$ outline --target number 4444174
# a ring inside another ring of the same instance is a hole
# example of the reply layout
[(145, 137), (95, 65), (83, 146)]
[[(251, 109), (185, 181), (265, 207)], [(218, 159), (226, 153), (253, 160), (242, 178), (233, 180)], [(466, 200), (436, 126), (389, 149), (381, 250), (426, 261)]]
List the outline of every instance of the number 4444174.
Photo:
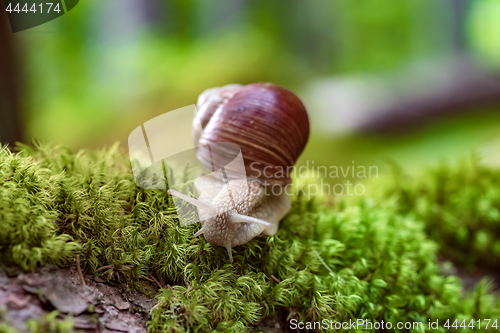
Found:
[(449, 329), (453, 328), (457, 329), (460, 328), (470, 328), (474, 329), (475, 328), (479, 329), (483, 328), (484, 329), (488, 329), (489, 327), (497, 329), (499, 328), (496, 318), (492, 323), (492, 319), (475, 320), (471, 320), (468, 324), (465, 319), (460, 323), (456, 319), (451, 325), (449, 318), (442, 327)]
[(54, 7), (54, 3), (44, 3), (46, 4), (40, 3), (37, 7), (34, 3), (28, 10), (28, 5), (26, 2), (23, 7), (21, 3), (17, 3), (14, 8), (12, 8), (12, 4), (10, 2), (6, 8), (6, 11), (10, 13), (15, 12), (19, 13), (22, 12), (28, 13), (29, 12), (38, 13), (36, 12), (43, 13), (49, 13), (50, 11), (60, 13), (61, 10), (59, 4), (58, 2)]

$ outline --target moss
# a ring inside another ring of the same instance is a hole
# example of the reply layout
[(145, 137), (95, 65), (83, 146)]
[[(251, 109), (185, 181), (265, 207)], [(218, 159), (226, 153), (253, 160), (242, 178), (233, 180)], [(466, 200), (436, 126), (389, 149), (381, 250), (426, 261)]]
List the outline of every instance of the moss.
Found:
[(17, 329), (8, 321), (8, 318), (6, 318), (6, 314), (7, 308), (4, 304), (0, 309), (0, 333), (17, 333)]
[(386, 180), (380, 187), (383, 192), (380, 196), (383, 201), (397, 200), (398, 214), (414, 216), (425, 223), (427, 234), (439, 244), (442, 255), (467, 268), (471, 269), (478, 266), (495, 270), (500, 260), (500, 170), (483, 165), (477, 156), (472, 156), (456, 164), (444, 163), (438, 166), (426, 169), (419, 174), (411, 176), (405, 174), (402, 170), (395, 168), (390, 180)]
[(61, 319), (57, 318), (58, 314), (58, 311), (53, 311), (36, 320), (32, 319), (27, 321), (26, 326), (31, 333), (43, 333), (47, 332), (60, 333), (69, 333), (73, 332), (73, 321), (68, 317)]
[[(68, 333), (73, 332), (73, 320), (69, 317), (63, 318), (65, 319), (58, 318), (58, 311), (53, 311), (39, 318), (35, 319), (31, 319), (26, 322), (25, 326), (28, 332), (35, 333), (43, 333), (47, 332), (62, 333)], [(0, 333), (16, 333), (19, 331), (9, 321), (9, 319), (6, 315), (6, 310), (5, 306), (0, 309)]]
[(35, 268), (39, 264), (51, 263), (58, 264), (69, 261), (80, 246), (67, 234), (59, 233), (57, 222), (59, 213), (54, 204), (59, 184), (64, 181), (63, 175), (54, 173), (50, 170), (39, 165), (30, 157), (22, 158), (18, 155), (14, 155), (4, 149), (0, 154), (0, 206), (0, 261), (8, 265), (17, 265), (26, 270)]
[(461, 281), (458, 277), (441, 275), (437, 259), (438, 244), (428, 237), (423, 215), (411, 214), (412, 206), (403, 206), (401, 200), (389, 200), (391, 196), (399, 198), (395, 190), (386, 192), (388, 200), (381, 204), (378, 198), (363, 197), (354, 201), (341, 200), (333, 207), (328, 207), (318, 198), (308, 199), (300, 194), (293, 197), (292, 210), (282, 222), (276, 236), (257, 238), (246, 244), (233, 249), (234, 263), (229, 264), (225, 248), (211, 246), (201, 237), (193, 242), (192, 237), (199, 225), (180, 227), (171, 198), (163, 191), (140, 189), (135, 185), (127, 159), (116, 146), (100, 151), (81, 151), (75, 154), (64, 148), (39, 144), (36, 149), (22, 146), (23, 153), (14, 154), (5, 148), (0, 155), (0, 189), (2, 194), (0, 220), (0, 253), (4, 262), (31, 269), (46, 263), (61, 264), (71, 262), (74, 255), (80, 254), (84, 270), (112, 280), (124, 280), (137, 288), (150, 276), (161, 278), (173, 287), (160, 290), (159, 302), (152, 311), (148, 324), (151, 332), (170, 331), (247, 331), (267, 315), (278, 315), (281, 319), (349, 321), (360, 318), (375, 321), (423, 321), (424, 327), (428, 320), (462, 319), (500, 318), (500, 302), (492, 295), (492, 285), (486, 280), (481, 281), (472, 292), (463, 295)]

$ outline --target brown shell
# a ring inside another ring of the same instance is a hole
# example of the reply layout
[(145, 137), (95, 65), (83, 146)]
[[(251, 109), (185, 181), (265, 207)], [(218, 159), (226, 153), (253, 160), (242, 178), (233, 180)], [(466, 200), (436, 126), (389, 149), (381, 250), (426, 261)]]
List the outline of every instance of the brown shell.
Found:
[(231, 161), (236, 156), (225, 145), (216, 143), (227, 142), (236, 144), (241, 150), (245, 164), (247, 177), (255, 179), (266, 185), (273, 184), (288, 184), (293, 166), (305, 147), (309, 136), (310, 127), (307, 111), (300, 99), (293, 93), (279, 86), (269, 83), (257, 83), (244, 86), (236, 85), (229, 85), (208, 90), (200, 96), (197, 107), (198, 111), (195, 120), (201, 122), (203, 133), (193, 132), (193, 138), (198, 145), (203, 145), (198, 148), (197, 155), (202, 164), (210, 170), (215, 156), (220, 160)]

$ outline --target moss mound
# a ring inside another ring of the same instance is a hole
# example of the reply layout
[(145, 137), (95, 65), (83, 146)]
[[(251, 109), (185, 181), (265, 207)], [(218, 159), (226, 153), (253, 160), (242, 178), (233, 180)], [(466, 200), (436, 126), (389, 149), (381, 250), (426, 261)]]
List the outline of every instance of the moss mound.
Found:
[[(369, 197), (340, 202), (329, 208), (318, 200), (299, 195), (293, 197), (293, 209), (282, 222), (277, 235), (267, 238), (257, 238), (245, 245), (233, 249), (234, 263), (230, 265), (225, 248), (211, 246), (201, 237), (194, 242), (191, 238), (200, 225), (180, 227), (171, 198), (164, 191), (144, 190), (135, 185), (127, 159), (116, 147), (100, 151), (81, 151), (75, 154), (64, 148), (47, 145), (39, 145), (33, 149), (23, 145), (21, 153), (15, 154), (4, 148), (0, 154), (0, 259), (7, 265), (17, 265), (28, 271), (46, 263), (63, 264), (71, 262), (76, 254), (80, 254), (84, 270), (111, 280), (124, 280), (139, 289), (146, 280), (163, 280), (171, 286), (161, 290), (157, 306), (152, 310), (149, 328), (151, 332), (170, 331), (248, 331), (268, 315), (283, 323), (287, 320), (341, 322), (364, 319), (374, 322), (391, 322), (394, 330), (397, 322), (423, 322), (414, 331), (428, 331), (428, 320), (439, 320), (439, 331), (448, 331), (442, 325), (448, 320), (469, 324), (471, 320), (500, 318), (500, 301), (492, 295), (492, 284), (486, 280), (481, 281), (474, 290), (464, 295), (460, 278), (441, 274), (437, 259), (438, 246), (426, 233), (426, 226), (433, 222), (428, 215), (413, 213), (421, 206), (412, 204), (416, 189), (406, 191), (388, 190), (386, 196), (400, 199), (381, 202)], [(429, 194), (428, 203), (434, 200), (460, 209), (464, 216), (479, 212), (454, 201), (451, 190), (441, 202)], [(483, 180), (493, 192), (499, 189), (486, 174), (477, 175), (482, 181), (470, 181), (471, 193), (481, 193)], [(490, 210), (489, 221), (497, 221)], [(406, 206), (402, 199), (409, 192)]]
[(425, 223), (426, 233), (440, 245), (440, 252), (443, 256), (452, 260), (469, 269), (479, 266), (492, 270), (497, 270), (500, 262), (500, 170), (483, 165), (477, 156), (472, 156), (455, 165), (445, 164), (424, 170), (421, 174), (411, 177), (396, 168), (393, 173), (393, 178), (381, 186), (383, 201), (397, 200), (396, 208), (399, 214), (412, 216)]

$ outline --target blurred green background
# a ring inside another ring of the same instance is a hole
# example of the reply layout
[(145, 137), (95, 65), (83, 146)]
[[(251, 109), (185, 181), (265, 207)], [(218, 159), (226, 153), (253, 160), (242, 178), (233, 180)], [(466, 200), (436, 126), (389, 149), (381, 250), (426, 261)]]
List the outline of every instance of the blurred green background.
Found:
[[(305, 103), (310, 113), (312, 128), (310, 143), (299, 162), (314, 161), (316, 165), (377, 165), (383, 174), (385, 162), (393, 160), (409, 169), (478, 151), (488, 163), (500, 163), (500, 91), (496, 74), (500, 67), (500, 0), (357, 0), (313, 1), (293, 0), (257, 1), (157, 0), (84, 0), (67, 14), (49, 23), (15, 34), (13, 39), (19, 82), (19, 113), (22, 126), (21, 141), (29, 142), (33, 137), (65, 145), (73, 149), (102, 147), (119, 140), (125, 150), (128, 134), (143, 122), (170, 110), (196, 103), (197, 96), (205, 89), (226, 84), (270, 81), (294, 91)], [(396, 112), (403, 116), (401, 123), (389, 124)], [(374, 130), (371, 123), (386, 124)], [(488, 89), (492, 92), (486, 96), (480, 94)]]

